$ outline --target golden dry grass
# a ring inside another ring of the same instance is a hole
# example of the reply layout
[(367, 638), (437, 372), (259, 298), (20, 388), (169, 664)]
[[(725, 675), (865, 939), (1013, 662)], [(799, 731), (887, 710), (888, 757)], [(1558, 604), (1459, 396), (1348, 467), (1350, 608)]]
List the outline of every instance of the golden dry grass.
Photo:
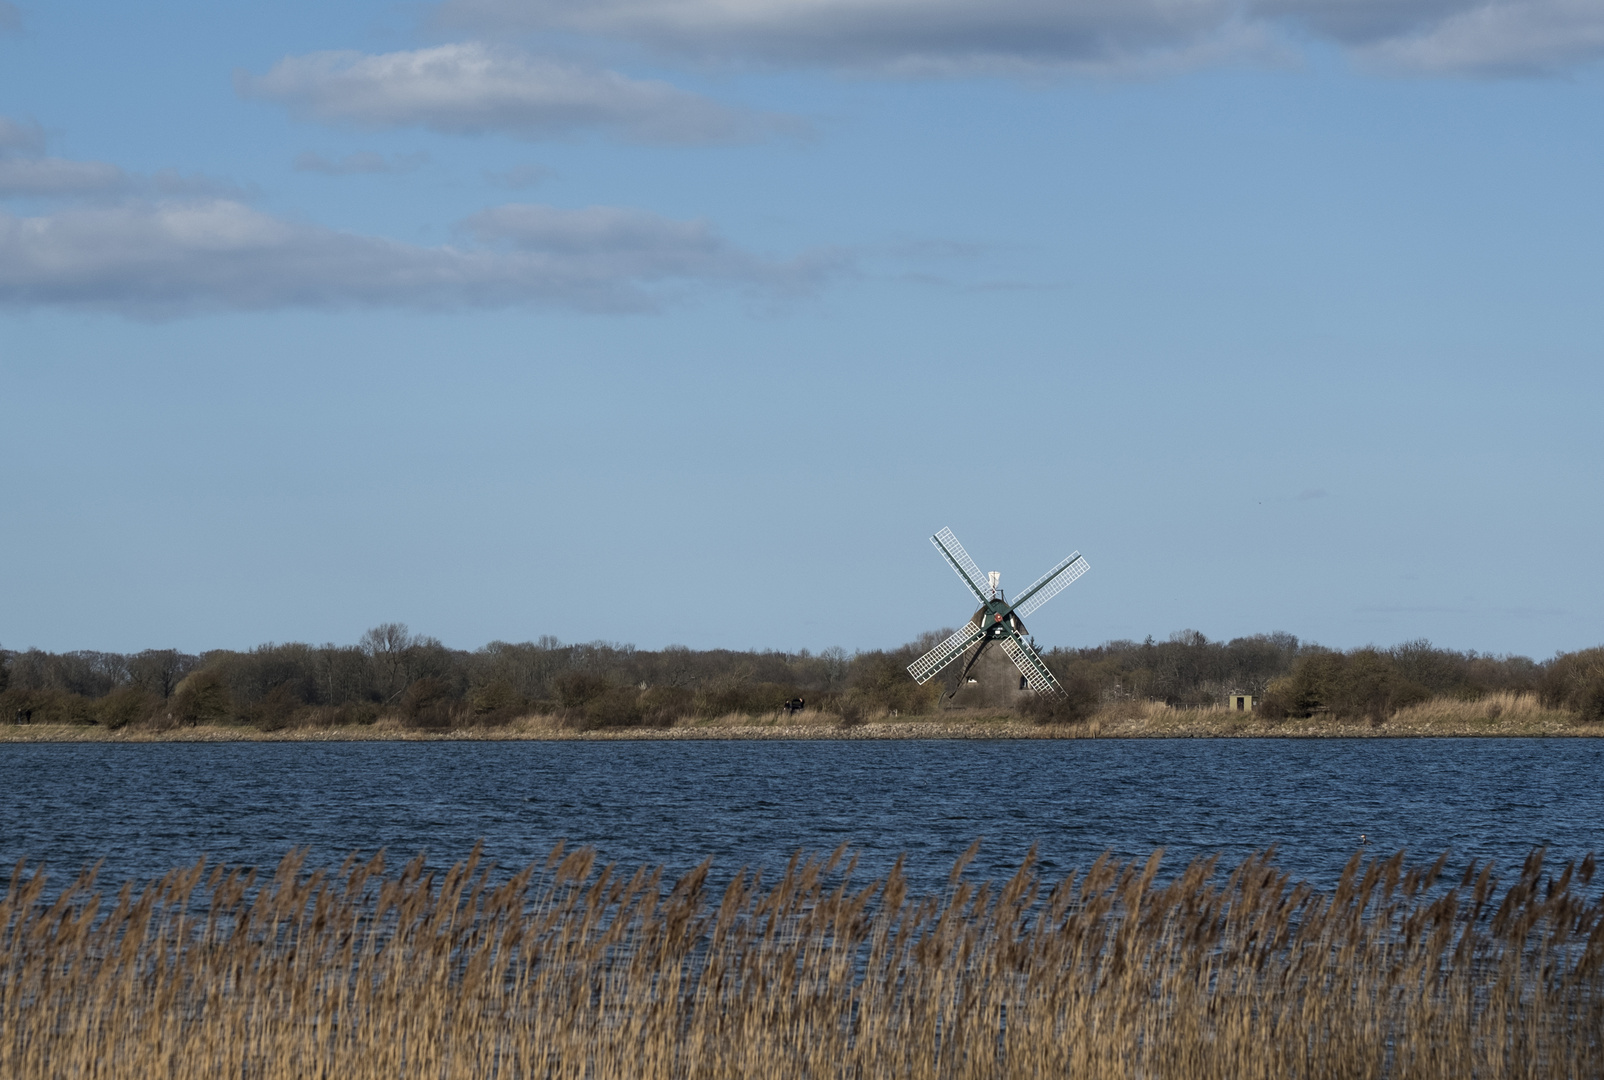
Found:
[(1472, 702), (1440, 697), (1398, 711), (1389, 721), (1400, 726), (1425, 728), (1435, 725), (1512, 725), (1549, 723), (1558, 720), (1581, 723), (1573, 712), (1544, 707), (1535, 695), (1496, 691)]
[(1379, 723), (1363, 718), (1320, 715), (1271, 721), (1253, 712), (1240, 712), (1221, 706), (1200, 709), (1171, 707), (1162, 702), (1141, 700), (1117, 703), (1100, 709), (1087, 726), (1102, 737), (1207, 737), (1212, 736), (1289, 737), (1549, 736), (1553, 735), (1604, 736), (1604, 725), (1585, 722), (1575, 712), (1544, 707), (1535, 695), (1496, 692), (1474, 701), (1440, 696), (1400, 710)]
[(743, 874), (713, 897), (704, 867), (669, 886), (657, 872), (596, 868), (593, 853), (559, 851), (505, 881), (475, 855), (437, 878), (416, 861), (388, 876), (382, 857), (308, 874), (293, 853), (269, 880), (199, 864), (106, 900), (88, 876), (49, 902), (42, 874), (18, 868), (0, 910), (0, 1073), (9, 1078), (617, 1078), (1138, 1078), (1582, 1077), (1602, 1074), (1604, 906), (1579, 894), (1593, 863), (1548, 878), (1538, 854), (1501, 896), (1485, 867), (1453, 890), (1431, 889), (1437, 871), (1406, 869), (1402, 857), (1352, 862), (1329, 894), (1294, 883), (1259, 856), (1222, 879), (1206, 861), (1163, 884), (1157, 853), (1144, 865), (1101, 860), (1084, 874), (1044, 883), (1028, 861), (1008, 883), (974, 886), (958, 874), (942, 896), (911, 897), (901, 873), (855, 885), (840, 851), (827, 860), (797, 860), (773, 881)]

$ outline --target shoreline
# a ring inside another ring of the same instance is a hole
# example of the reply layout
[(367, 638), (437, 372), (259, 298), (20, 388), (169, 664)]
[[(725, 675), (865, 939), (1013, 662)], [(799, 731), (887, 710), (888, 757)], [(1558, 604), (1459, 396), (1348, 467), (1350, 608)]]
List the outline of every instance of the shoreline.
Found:
[(424, 730), (383, 723), (326, 728), (298, 727), (267, 731), (242, 726), (208, 725), (161, 730), (130, 728), (111, 730), (95, 725), (0, 725), (0, 743), (444, 742), (457, 741), (637, 742), (650, 741), (807, 741), (1151, 739), (1174, 738), (1244, 739), (1249, 738), (1604, 738), (1604, 724), (1591, 724), (1565, 713), (1503, 717), (1397, 718), (1379, 723), (1304, 719), (1269, 721), (1216, 711), (1143, 710), (1148, 715), (1100, 716), (1076, 725), (1042, 725), (1005, 715), (938, 716), (868, 721), (847, 726), (836, 720), (727, 719), (677, 724), (666, 728), (623, 728), (582, 731), (562, 727), (549, 717), (531, 717), (504, 725)]

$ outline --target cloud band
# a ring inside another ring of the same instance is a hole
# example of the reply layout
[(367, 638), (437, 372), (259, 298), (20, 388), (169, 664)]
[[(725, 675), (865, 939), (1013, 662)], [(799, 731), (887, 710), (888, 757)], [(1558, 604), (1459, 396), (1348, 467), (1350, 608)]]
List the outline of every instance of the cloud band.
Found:
[(22, 217), (0, 214), (0, 306), (85, 308), (158, 318), (210, 310), (379, 307), (442, 308), (544, 306), (596, 311), (633, 311), (654, 308), (676, 289), (707, 283), (739, 286), (774, 296), (808, 292), (841, 267), (839, 259), (825, 252), (785, 262), (764, 259), (728, 245), (706, 223), (675, 221), (636, 210), (599, 207), (578, 210), (522, 205), (495, 208), (469, 219), (463, 229), (475, 245), (427, 247), (285, 221), (226, 198), (75, 207), (50, 216)]
[(699, 144), (733, 142), (758, 137), (772, 123), (658, 81), (632, 79), (615, 72), (536, 58), (474, 41), (418, 50), (372, 55), (350, 52), (322, 52), (282, 59), (264, 75), (236, 74), (236, 87), (242, 95), (280, 102), (306, 118), (367, 128), (422, 127), (448, 134), (470, 135), (494, 132), (529, 139), (547, 139), (600, 130), (628, 141), (652, 144)]
[(445, 0), (438, 12), (445, 23), (502, 30), (572, 33), (629, 40), (666, 52), (705, 58), (876, 70), (906, 74), (1011, 72), (1025, 70), (1140, 71), (1186, 64), (1196, 66), (1287, 49), (1301, 36), (1338, 43), (1366, 63), (1417, 72), (1477, 74), (1554, 71), (1604, 57), (1604, 7), (1595, 0), (764, 0), (760, 3), (692, 0)]

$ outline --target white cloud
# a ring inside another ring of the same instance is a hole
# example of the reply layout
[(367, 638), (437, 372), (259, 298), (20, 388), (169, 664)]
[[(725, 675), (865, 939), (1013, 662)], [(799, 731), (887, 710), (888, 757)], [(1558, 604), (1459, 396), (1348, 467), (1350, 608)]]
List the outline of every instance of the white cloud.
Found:
[(296, 171), (311, 172), (334, 176), (383, 173), (404, 173), (413, 171), (429, 161), (429, 155), (425, 152), (394, 155), (388, 158), (383, 155), (369, 151), (354, 152), (337, 159), (329, 159), (310, 150), (297, 155), (292, 164)]
[(735, 141), (761, 134), (765, 122), (662, 82), (631, 79), (615, 72), (535, 58), (476, 42), (375, 55), (352, 52), (323, 52), (282, 59), (263, 76), (236, 75), (240, 94), (282, 102), (307, 118), (371, 128), (418, 126), (449, 134), (501, 133), (531, 139), (558, 137), (598, 129), (641, 143), (692, 144)]
[(759, 0), (585, 0), (444, 0), (439, 13), (444, 22), (517, 31), (545, 31), (618, 38), (694, 58), (828, 66), (904, 74), (1060, 71), (1141, 73), (1282, 55), (1298, 35), (1312, 35), (1347, 47), (1363, 58), (1422, 72), (1469, 73), (1554, 70), (1604, 58), (1604, 4), (1597, 0)]
[(60, 306), (115, 311), (141, 317), (169, 317), (197, 311), (380, 306), (423, 308), (554, 306), (603, 311), (650, 309), (680, 290), (709, 283), (751, 288), (770, 295), (808, 291), (841, 267), (838, 259), (822, 254), (782, 263), (758, 257), (727, 245), (705, 223), (672, 221), (639, 211), (608, 208), (565, 210), (534, 206), (499, 207), (466, 221), (465, 233), (489, 245), (423, 247), (276, 218), (229, 199), (75, 207), (52, 215), (25, 218), (0, 214), (0, 307)]

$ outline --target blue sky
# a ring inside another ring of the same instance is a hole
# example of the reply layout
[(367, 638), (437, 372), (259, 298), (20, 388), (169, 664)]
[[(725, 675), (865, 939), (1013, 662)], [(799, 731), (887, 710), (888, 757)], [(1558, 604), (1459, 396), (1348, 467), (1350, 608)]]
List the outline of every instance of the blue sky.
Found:
[(0, 644), (10, 648), (248, 647), (267, 640), (345, 641), (392, 619), (461, 647), (536, 637), (743, 648), (884, 648), (967, 617), (966, 593), (924, 538), (946, 524), (1014, 589), (1077, 548), (1093, 571), (1032, 619), (1039, 643), (1075, 645), (1195, 628), (1214, 638), (1280, 629), (1339, 647), (1423, 638), (1458, 648), (1545, 655), (1604, 642), (1600, 560), (1604, 307), (1604, 6), (1572, 0), (1187, 0), (760, 0), (449, 0), (442, 4), (0, 2), (0, 566)]

